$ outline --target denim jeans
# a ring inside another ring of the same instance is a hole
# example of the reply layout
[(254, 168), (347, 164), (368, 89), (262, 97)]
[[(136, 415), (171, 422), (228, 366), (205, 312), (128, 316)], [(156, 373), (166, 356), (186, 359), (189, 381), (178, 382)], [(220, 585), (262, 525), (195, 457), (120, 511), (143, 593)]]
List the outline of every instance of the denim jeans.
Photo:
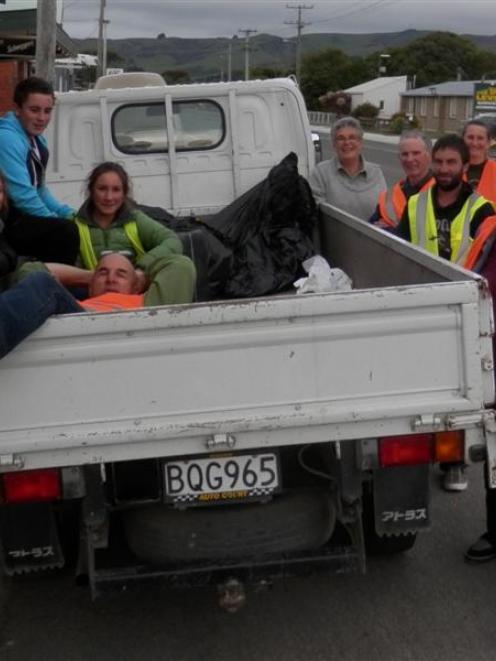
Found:
[(42, 325), (48, 317), (57, 314), (64, 314), (84, 311), (73, 297), (47, 272), (39, 271), (30, 274), (16, 285), (0, 294), (0, 359), (4, 356), (31, 333)]

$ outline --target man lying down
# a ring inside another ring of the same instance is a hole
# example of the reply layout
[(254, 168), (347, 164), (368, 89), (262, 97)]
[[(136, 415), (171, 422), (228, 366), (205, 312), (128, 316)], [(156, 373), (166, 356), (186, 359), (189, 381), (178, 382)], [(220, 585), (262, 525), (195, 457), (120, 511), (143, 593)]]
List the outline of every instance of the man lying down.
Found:
[(102, 312), (141, 308), (146, 304), (145, 295), (137, 293), (138, 285), (135, 269), (127, 257), (117, 253), (110, 253), (101, 258), (92, 275), (88, 289), (89, 297), (81, 301), (76, 300), (60, 282), (70, 284), (72, 277), (77, 278), (77, 267), (47, 264), (48, 271), (37, 271), (30, 274), (17, 284), (0, 294), (0, 358), (2, 358), (31, 333), (38, 328), (52, 315), (88, 312)]

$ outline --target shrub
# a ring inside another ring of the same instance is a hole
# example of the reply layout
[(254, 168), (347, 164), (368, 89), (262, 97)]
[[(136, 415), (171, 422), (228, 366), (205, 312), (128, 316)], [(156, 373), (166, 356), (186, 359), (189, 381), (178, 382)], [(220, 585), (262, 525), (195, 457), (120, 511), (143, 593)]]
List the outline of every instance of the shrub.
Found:
[(378, 116), (379, 112), (379, 108), (368, 102), (366, 102), (357, 106), (352, 112), (352, 116), (359, 119), (364, 118), (374, 119)]
[(390, 119), (390, 131), (396, 134), (401, 134), (403, 130), (417, 128), (421, 128), (421, 125), (417, 117), (408, 115), (405, 113), (399, 112), (392, 115)]

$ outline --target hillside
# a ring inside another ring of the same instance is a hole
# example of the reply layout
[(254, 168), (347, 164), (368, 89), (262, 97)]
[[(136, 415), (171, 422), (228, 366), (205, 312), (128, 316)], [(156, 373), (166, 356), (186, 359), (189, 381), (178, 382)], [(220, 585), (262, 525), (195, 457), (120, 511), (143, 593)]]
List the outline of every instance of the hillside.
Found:
[[(162, 36), (154, 38), (108, 40), (108, 52), (117, 54), (122, 60), (116, 61), (109, 58), (109, 66), (118, 66), (130, 70), (145, 70), (161, 73), (167, 70), (187, 71), (193, 80), (217, 79), (227, 75), (229, 42), (231, 40), (233, 77), (240, 77), (244, 67), (244, 43), (242, 39), (213, 38), (205, 39), (191, 39)], [(429, 33), (425, 31), (409, 30), (395, 33), (355, 34), (344, 34), (330, 33), (304, 34), (302, 38), (302, 54), (319, 51), (328, 48), (338, 48), (348, 55), (364, 56), (384, 49), (404, 46), (413, 41)], [(288, 70), (294, 66), (295, 54), (295, 39), (288, 39), (266, 34), (259, 34), (250, 39), (250, 67), (266, 67)], [(478, 47), (496, 53), (496, 36), (464, 35)], [(89, 40), (74, 40), (81, 52), (96, 52), (96, 39)]]

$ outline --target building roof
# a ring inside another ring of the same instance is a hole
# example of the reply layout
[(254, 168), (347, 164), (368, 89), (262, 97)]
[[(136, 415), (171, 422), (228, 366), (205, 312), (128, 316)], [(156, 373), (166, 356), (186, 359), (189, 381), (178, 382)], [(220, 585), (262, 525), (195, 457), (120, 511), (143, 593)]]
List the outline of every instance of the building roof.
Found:
[(477, 80), (473, 81), (451, 81), (409, 90), (400, 94), (403, 96), (409, 97), (432, 96), (445, 96), (474, 97), (474, 84), (481, 82), (491, 83), (494, 81), (484, 81)]
[[(22, 10), (0, 11), (0, 56), (6, 56), (31, 59), (35, 57), (37, 24), (36, 9), (26, 9)], [(56, 31), (56, 56), (65, 57), (76, 55), (78, 50), (76, 45), (67, 33), (63, 30), (61, 26), (57, 24)]]
[(353, 86), (344, 90), (347, 93), (353, 94), (354, 93), (364, 93), (374, 91), (380, 89), (380, 88), (389, 86), (392, 83), (404, 83), (406, 89), (407, 80), (407, 76), (395, 76), (393, 77), (382, 77), (376, 78), (361, 84)]
[(98, 62), (97, 56), (83, 53), (78, 53), (75, 57), (61, 58), (56, 58), (56, 64), (58, 65), (71, 66), (82, 67), (97, 66)]

